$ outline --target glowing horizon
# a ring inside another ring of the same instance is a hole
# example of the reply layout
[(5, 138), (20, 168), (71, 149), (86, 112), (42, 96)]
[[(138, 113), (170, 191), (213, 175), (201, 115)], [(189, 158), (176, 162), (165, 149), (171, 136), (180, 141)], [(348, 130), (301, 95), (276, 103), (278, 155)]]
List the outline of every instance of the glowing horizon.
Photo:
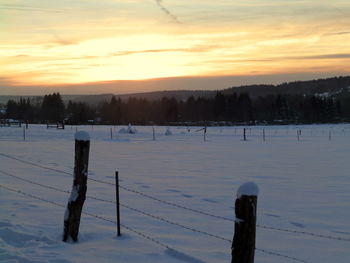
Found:
[(0, 3), (0, 27), (3, 32), (0, 36), (0, 87), (33, 86), (78, 85), (86, 83), (101, 83), (125, 80), (146, 80), (168, 78), (222, 76), (258, 76), (308, 73), (318, 75), (322, 74), (326, 75), (350, 72), (350, 22), (348, 18), (350, 14), (350, 3), (342, 0), (335, 0), (331, 4), (324, 0), (273, 1), (269, 0), (238, 1), (226, 0), (212, 2), (208, 0), (200, 1), (169, 0), (165, 1), (128, 0), (74, 1), (63, 0), (58, 3), (49, 3), (43, 0), (13, 0)]

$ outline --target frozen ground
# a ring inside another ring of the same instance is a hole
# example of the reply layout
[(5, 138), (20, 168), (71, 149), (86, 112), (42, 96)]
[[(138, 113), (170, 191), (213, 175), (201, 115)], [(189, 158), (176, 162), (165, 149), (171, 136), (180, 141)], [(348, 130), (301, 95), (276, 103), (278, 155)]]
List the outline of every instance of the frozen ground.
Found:
[[(154, 240), (148, 239), (122, 227), (122, 237), (116, 238), (115, 215), (115, 203), (88, 198), (84, 206), (84, 212), (102, 217), (108, 221), (85, 214), (82, 217), (78, 244), (69, 244), (61, 242), (65, 206), (69, 197), (68, 193), (41, 186), (36, 183), (67, 191), (71, 190), (75, 127), (67, 126), (65, 130), (48, 129), (44, 126), (30, 125), (24, 142), (22, 128), (0, 128), (0, 186), (0, 262), (5, 263), (33, 263), (160, 262), (219, 262), (230, 262), (230, 241), (233, 236), (233, 222), (200, 214), (151, 199), (147, 195), (169, 202), (222, 217), (234, 219), (233, 203), (238, 188), (243, 182), (254, 181), (259, 187), (256, 263), (300, 262), (329, 263), (350, 263), (350, 178), (349, 173), (350, 125), (271, 126), (247, 128), (247, 141), (242, 140), (242, 127), (208, 127), (207, 142), (203, 141), (202, 133), (193, 128), (189, 133), (185, 127), (171, 127), (172, 136), (165, 136), (166, 127), (155, 127), (156, 141), (152, 141), (152, 127), (136, 127), (138, 134), (118, 134), (120, 127), (112, 127), (112, 141), (109, 126), (78, 126), (78, 130), (88, 131), (91, 138), (89, 177), (109, 183), (103, 184), (89, 179), (87, 195), (110, 201), (115, 201), (114, 174), (118, 169), (121, 180), (121, 186), (144, 195), (121, 189), (122, 222), (125, 226)], [(217, 236), (211, 236), (183, 228), (178, 224)], [(265, 226), (292, 231), (288, 232), (266, 229)], [(286, 255), (295, 259), (270, 254), (265, 251)], [(293, 231), (313, 233), (324, 237), (298, 233)], [(298, 142), (296, 131), (300, 129), (302, 133)], [(155, 219), (160, 217), (177, 225)], [(49, 203), (32, 197), (56, 202)], [(266, 139), (263, 142), (263, 127), (265, 131)], [(177, 252), (158, 244), (155, 240)], [(3, 186), (20, 192), (13, 192)], [(155, 216), (147, 216), (139, 211)]]

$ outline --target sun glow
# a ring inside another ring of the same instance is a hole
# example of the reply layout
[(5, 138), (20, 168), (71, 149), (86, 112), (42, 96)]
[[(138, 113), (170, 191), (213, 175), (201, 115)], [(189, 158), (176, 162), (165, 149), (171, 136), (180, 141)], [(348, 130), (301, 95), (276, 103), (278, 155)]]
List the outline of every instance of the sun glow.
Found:
[[(238, 1), (220, 1), (215, 5), (208, 1), (204, 1), (201, 7), (187, 1), (167, 2), (169, 9), (165, 12), (147, 1), (119, 1), (103, 0), (95, 4), (77, 1), (72, 7), (66, 0), (58, 6), (40, 2), (16, 0), (0, 6), (0, 15), (4, 23), (0, 26), (3, 32), (0, 36), (0, 84), (21, 85), (55, 85), (120, 80), (137, 80), (170, 77), (203, 76), (245, 76), (284, 73), (313, 72), (342, 72), (350, 70), (349, 21), (344, 15), (350, 11), (350, 5), (338, 0), (334, 3), (342, 6), (341, 12), (320, 0), (313, 5), (306, 1), (289, 5), (290, 10), (284, 9), (281, 5), (268, 0), (255, 2), (248, 4)], [(302, 7), (309, 8), (298, 14)], [(312, 6), (320, 12), (313, 11)]]

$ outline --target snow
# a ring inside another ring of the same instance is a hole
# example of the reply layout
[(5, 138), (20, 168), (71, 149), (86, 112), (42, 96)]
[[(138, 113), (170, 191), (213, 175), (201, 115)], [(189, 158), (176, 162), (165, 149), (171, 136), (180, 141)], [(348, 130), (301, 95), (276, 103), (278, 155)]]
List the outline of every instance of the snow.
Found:
[(130, 124), (129, 123), (127, 128), (121, 128), (119, 131), (120, 134), (136, 134), (137, 132), (137, 130)]
[(172, 130), (171, 132), (170, 128), (167, 128), (165, 132), (165, 135), (168, 136), (172, 135)]
[(67, 221), (69, 219), (70, 213), (68, 207), (68, 205), (65, 210), (64, 217), (64, 221)]
[(243, 184), (238, 188), (237, 195), (237, 197), (238, 199), (245, 195), (246, 196), (258, 196), (259, 190), (258, 186), (253, 182), (247, 182)]
[(89, 133), (88, 133), (85, 131), (79, 131), (77, 132), (76, 132), (74, 136), (75, 138), (75, 140), (80, 141), (90, 141), (90, 138)]
[(70, 197), (68, 201), (69, 202), (75, 202), (79, 195), (78, 191), (79, 187), (80, 186), (73, 185)]
[[(350, 124), (337, 125), (267, 126), (251, 126), (251, 133), (247, 132), (248, 141), (242, 141), (244, 127), (207, 127), (207, 142), (200, 133), (194, 133), (196, 127), (189, 127), (192, 132), (187, 132), (187, 127), (171, 127), (173, 136), (164, 136), (165, 127), (157, 127), (156, 142), (153, 138), (152, 126), (137, 126), (137, 134), (118, 134), (118, 138), (111, 139), (109, 126), (80, 126), (76, 128), (89, 132), (91, 141), (87, 198), (84, 205), (79, 234), (79, 243), (69, 244), (61, 242), (65, 209), (70, 195), (65, 192), (71, 189), (74, 160), (74, 136), (76, 127), (66, 126), (66, 130), (46, 129), (46, 125), (30, 125), (26, 133), (26, 141), (23, 141), (22, 129), (13, 127), (0, 127), (0, 170), (28, 180), (60, 189), (64, 192), (60, 192), (23, 181), (0, 172), (0, 185), (17, 190), (12, 192), (0, 187), (0, 263), (45, 263), (146, 262), (155, 263), (208, 262), (219, 263), (230, 262), (231, 243), (155, 219), (126, 208), (126, 206), (193, 228), (231, 240), (233, 236), (234, 221), (223, 220), (168, 205), (120, 188), (121, 215), (122, 227), (122, 237), (116, 237), (115, 213), (115, 203), (101, 201), (90, 197), (111, 201), (115, 201), (115, 170), (119, 171), (120, 185), (165, 201), (234, 220), (234, 203), (237, 191), (243, 182), (255, 182), (261, 190), (257, 206), (257, 223), (260, 225), (350, 239), (350, 212), (348, 208), (350, 197), (349, 157), (350, 139)], [(293, 233), (269, 230), (257, 227), (256, 247), (315, 263), (350, 262), (349, 242)], [(256, 263), (267, 263), (294, 262), (288, 259), (256, 251)], [(168, 249), (126, 229), (124, 225), (158, 241), (175, 250)], [(19, 191), (60, 204), (58, 206), (22, 195)], [(297, 130), (302, 130), (303, 137), (297, 141)], [(111, 184), (98, 183), (90, 179), (102, 180)], [(19, 160), (10, 159), (1, 154), (12, 156)], [(263, 139), (263, 127), (265, 131), (265, 143)], [(329, 130), (333, 134), (329, 141)], [(42, 169), (50, 166), (53, 170)], [(116, 126), (115, 131), (123, 127)]]
[(123, 128), (122, 127), (119, 131), (120, 134), (126, 134), (127, 133), (127, 129)]

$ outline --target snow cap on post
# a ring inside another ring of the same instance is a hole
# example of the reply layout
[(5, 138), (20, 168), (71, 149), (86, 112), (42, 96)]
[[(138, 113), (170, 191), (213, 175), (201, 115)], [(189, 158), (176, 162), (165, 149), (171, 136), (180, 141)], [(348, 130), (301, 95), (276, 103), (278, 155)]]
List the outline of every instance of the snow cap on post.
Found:
[(80, 141), (90, 141), (90, 137), (88, 133), (84, 131), (78, 131), (77, 133), (76, 131), (74, 138), (75, 136), (75, 140)]
[(247, 182), (243, 184), (242, 184), (239, 188), (237, 192), (237, 197), (238, 199), (242, 197), (241, 196), (245, 195), (246, 196), (258, 196), (259, 190), (258, 186), (253, 182)]

